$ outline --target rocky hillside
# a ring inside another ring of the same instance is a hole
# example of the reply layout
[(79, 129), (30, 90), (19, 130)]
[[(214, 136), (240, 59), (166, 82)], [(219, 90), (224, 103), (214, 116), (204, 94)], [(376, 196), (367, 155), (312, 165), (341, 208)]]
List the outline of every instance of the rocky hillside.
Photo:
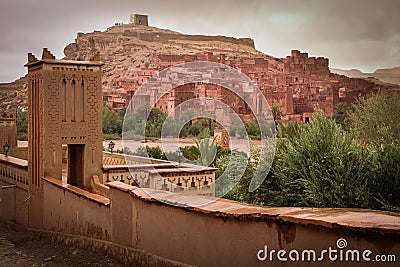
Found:
[[(145, 67), (157, 67), (153, 57), (156, 55), (170, 55), (193, 54), (201, 52), (210, 51), (217, 53), (223, 53), (230, 57), (270, 57), (254, 49), (254, 41), (249, 38), (236, 38), (221, 36), (187, 35), (165, 29), (161, 29), (149, 26), (145, 26), (129, 24), (124, 24), (111, 27), (104, 31), (95, 31), (91, 33), (78, 33), (74, 43), (68, 44), (64, 50), (65, 58), (75, 60), (80, 59), (82, 60), (91, 58), (97, 51), (100, 52), (101, 59), (105, 64), (103, 68), (103, 90), (108, 91), (114, 89), (119, 82), (127, 79), (127, 71), (132, 70), (138, 70)], [(0, 84), (0, 110), (12, 108), (23, 107), (27, 106), (26, 85), (26, 80), (23, 76), (22, 78), (12, 83)]]
[(385, 69), (379, 69), (372, 73), (364, 73), (356, 69), (346, 70), (331, 68), (331, 72), (347, 76), (353, 78), (374, 78), (386, 83), (395, 84), (400, 85), (400, 67), (395, 67), (397, 68)]
[(157, 55), (171, 55), (194, 54), (201, 52), (210, 51), (217, 53), (224, 53), (228, 57), (270, 57), (254, 49), (254, 40), (247, 38), (236, 38), (221, 36), (186, 35), (174, 31), (147, 26), (128, 24), (110, 27), (104, 32), (97, 31), (90, 33), (79, 33), (74, 43), (68, 44), (64, 50), (67, 59), (87, 59), (93, 56), (96, 51), (100, 51), (101, 59), (105, 63), (103, 81), (103, 90), (107, 91), (122, 81), (129, 79), (127, 70), (136, 70), (142, 68), (155, 68), (157, 63), (152, 59)]
[(11, 83), (6, 83), (0, 84), (0, 111), (8, 109), (21, 108), (27, 108), (27, 94), (26, 77), (21, 77), (21, 78)]

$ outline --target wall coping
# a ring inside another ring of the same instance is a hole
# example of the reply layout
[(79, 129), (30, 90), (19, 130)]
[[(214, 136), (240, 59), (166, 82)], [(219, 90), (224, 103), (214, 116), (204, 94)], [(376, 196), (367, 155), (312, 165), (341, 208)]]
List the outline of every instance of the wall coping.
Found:
[(176, 167), (172, 164), (145, 164), (123, 165), (103, 165), (103, 171), (107, 172), (108, 171), (124, 169), (136, 169), (152, 173), (158, 173), (169, 172), (167, 173), (173, 172), (177, 173), (184, 172), (196, 172), (215, 171), (219, 169), (217, 168), (203, 166), (199, 166), (190, 164), (183, 164), (182, 162), (181, 166), (176, 166)]
[(26, 160), (21, 159), (10, 156), (6, 156), (2, 154), (0, 154), (0, 163), (4, 163), (13, 165), (18, 167), (27, 168), (28, 168), (28, 161)]
[[(108, 156), (114, 158), (134, 161), (136, 159), (142, 161), (142, 163), (134, 164), (130, 164), (114, 165), (104, 164), (103, 167), (104, 170), (123, 168), (127, 167), (137, 169), (145, 168), (154, 169), (161, 169), (169, 167), (173, 170), (177, 169), (176, 173), (185, 168), (192, 169), (197, 172), (200, 171), (207, 171), (218, 170), (218, 168), (211, 167), (207, 166), (204, 166), (188, 163), (183, 162), (178, 165), (178, 162), (152, 158), (133, 155), (115, 153), (111, 153), (103, 150), (103, 156)], [(187, 170), (183, 170), (184, 173)]]
[(51, 177), (43, 177), (42, 179), (50, 184), (51, 184), (57, 187), (68, 191), (74, 194), (97, 203), (105, 206), (109, 206), (110, 204), (110, 199), (106, 197), (96, 194), (90, 192), (75, 186), (70, 185), (59, 180)]
[(367, 232), (375, 232), (383, 234), (396, 234), (400, 235), (400, 213), (362, 209), (334, 208), (285, 207), (272, 207), (252, 205), (214, 197), (178, 194), (164, 191), (149, 189), (144, 189), (115, 181), (106, 184), (111, 188), (127, 192), (134, 197), (143, 201), (156, 203), (162, 205), (170, 206), (204, 214), (225, 218), (234, 218), (255, 221), (266, 221), (271, 219), (281, 221), (299, 224), (320, 226), (326, 228), (333, 228)]

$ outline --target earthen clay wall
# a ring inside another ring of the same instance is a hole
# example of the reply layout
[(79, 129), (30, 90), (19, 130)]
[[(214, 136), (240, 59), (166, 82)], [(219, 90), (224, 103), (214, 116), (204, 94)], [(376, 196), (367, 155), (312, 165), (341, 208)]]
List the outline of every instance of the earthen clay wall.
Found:
[[(110, 196), (111, 200), (123, 204), (116, 209), (111, 208), (111, 221), (125, 221), (131, 228), (112, 227), (112, 240), (118, 244), (142, 249), (152, 254), (177, 261), (199, 266), (265, 266), (269, 262), (257, 260), (257, 253), (267, 245), (269, 253), (272, 249), (277, 251), (283, 249), (289, 251), (295, 249), (299, 251), (313, 249), (317, 251), (321, 251), (330, 247), (337, 249), (337, 240), (341, 238), (346, 239), (349, 248), (361, 250), (370, 249), (376, 254), (400, 254), (400, 242), (398, 230), (391, 233), (377, 230), (380, 226), (386, 224), (385, 220), (390, 218), (398, 221), (398, 215), (367, 211), (352, 211), (344, 209), (276, 208), (256, 207), (225, 200), (221, 200), (196, 208), (181, 208), (170, 206), (152, 200), (139, 189), (131, 189), (116, 182), (111, 185)], [(176, 200), (182, 205), (197, 201), (193, 199), (176, 198), (167, 195), (163, 196), (170, 201)], [(318, 266), (337, 266), (337, 262), (326, 260), (322, 262), (318, 262)], [(275, 258), (274, 263), (280, 266), (298, 266), (296, 262), (290, 262), (279, 263)], [(354, 266), (354, 262), (340, 262), (340, 266)], [(386, 263), (394, 267), (395, 263)]]
[[(164, 266), (179, 266), (185, 264), (204, 266), (264, 266), (270, 264), (269, 260), (259, 262), (257, 254), (263, 258), (265, 248), (268, 254), (275, 250), (273, 263), (283, 266), (299, 266), (297, 261), (278, 262), (276, 254), (279, 250), (292, 251), (314, 250), (319, 253), (330, 248), (338, 250), (337, 243), (339, 239), (345, 239), (347, 243), (346, 249), (372, 250), (372, 257), (378, 254), (400, 255), (400, 227), (398, 214), (366, 210), (260, 207), (225, 200), (217, 200), (196, 208), (186, 207), (206, 198), (185, 197), (164, 192), (154, 191), (170, 203), (177, 203), (179, 207), (167, 205), (153, 199), (140, 189), (118, 182), (110, 183), (109, 199), (60, 182), (52, 178), (46, 178), (43, 183), (44, 200), (40, 203), (33, 203), (26, 191), (21, 188), (0, 189), (0, 220), (12, 221), (46, 233), (58, 240), (77, 244), (87, 249), (98, 249), (115, 256), (122, 255), (121, 259), (128, 263), (140, 266), (147, 266), (155, 261)], [(307, 261), (307, 266), (337, 266), (338, 260), (330, 261), (326, 253), (324, 260), (315, 263)], [(340, 266), (355, 266), (355, 261), (340, 261)], [(10, 184), (0, 177), (0, 186)], [(395, 262), (387, 262), (384, 266), (397, 266)]]
[(104, 240), (110, 240), (111, 227), (110, 214), (109, 199), (101, 196), (93, 194), (76, 187), (68, 186), (63, 186), (61, 182), (53, 178), (44, 181), (44, 189), (42, 209), (43, 210), (42, 229), (48, 231), (53, 231), (70, 234), (79, 235)]

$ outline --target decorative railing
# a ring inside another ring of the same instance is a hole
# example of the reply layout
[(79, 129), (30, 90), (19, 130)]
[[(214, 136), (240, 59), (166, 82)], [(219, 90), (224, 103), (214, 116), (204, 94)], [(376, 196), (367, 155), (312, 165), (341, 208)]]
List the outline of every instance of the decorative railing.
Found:
[(28, 175), (28, 164), (26, 160), (24, 160), (8, 156), (0, 155), (0, 179), (8, 183), (13, 184), (24, 189), (28, 189), (29, 182)]
[(103, 166), (103, 183), (118, 181), (131, 185), (137, 185), (130, 171), (129, 170), (129, 166), (125, 165), (110, 165), (106, 166)]
[(137, 186), (141, 187), (180, 193), (213, 196), (215, 195), (214, 176), (214, 170), (196, 171), (190, 166), (184, 167), (181, 169), (165, 169), (167, 166), (173, 168), (171, 164), (162, 164), (144, 165), (113, 165), (103, 166), (103, 183), (119, 181), (129, 185)]
[(149, 164), (156, 164), (169, 163), (169, 162), (165, 160), (149, 158), (145, 157), (130, 155), (119, 154), (117, 153), (103, 152), (103, 165), (128, 165)]
[(138, 156), (118, 154), (116, 153), (103, 152), (103, 171), (102, 184), (109, 182), (119, 181), (129, 185), (138, 186), (145, 188), (175, 192), (193, 194), (214, 196), (215, 189), (214, 184), (215, 173), (215, 168), (205, 168), (190, 164), (183, 164), (178, 168), (176, 165), (169, 161), (143, 157)]

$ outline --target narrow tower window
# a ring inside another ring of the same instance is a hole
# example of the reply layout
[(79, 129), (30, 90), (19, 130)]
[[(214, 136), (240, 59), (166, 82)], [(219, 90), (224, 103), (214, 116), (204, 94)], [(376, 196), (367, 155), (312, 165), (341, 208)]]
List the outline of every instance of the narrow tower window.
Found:
[(62, 117), (62, 121), (65, 122), (66, 120), (66, 81), (64, 78), (62, 81), (62, 92), (61, 101)]
[(85, 94), (84, 85), (84, 81), (82, 78), (81, 89), (81, 100), (80, 98), (81, 104), (81, 121), (84, 122), (85, 120)]
[(72, 82), (71, 99), (71, 121), (74, 122), (76, 121), (76, 115), (75, 111), (76, 99), (75, 100), (76, 92), (76, 83), (74, 79)]

